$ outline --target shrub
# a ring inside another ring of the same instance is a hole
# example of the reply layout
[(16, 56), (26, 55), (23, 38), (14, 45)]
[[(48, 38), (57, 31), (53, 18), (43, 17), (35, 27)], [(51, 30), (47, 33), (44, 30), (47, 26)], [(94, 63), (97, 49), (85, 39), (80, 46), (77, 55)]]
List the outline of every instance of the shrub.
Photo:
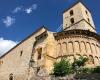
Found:
[(61, 76), (61, 77), (71, 73), (71, 65), (68, 60), (67, 60), (63, 58), (62, 60), (61, 58), (61, 61), (57, 63), (54, 64), (53, 75), (57, 76)]
[(100, 66), (97, 66), (97, 67), (93, 69), (92, 73), (100, 73)]
[(90, 68), (79, 68), (78, 72), (81, 73), (92, 73), (92, 70), (94, 69)]
[(84, 66), (88, 59), (82, 56), (80, 56), (79, 59), (75, 59), (73, 63), (72, 62), (72, 67), (74, 71), (74, 72), (79, 73), (82, 71)]
[(75, 59), (72, 65), (74, 67), (72, 68), (79, 67), (77, 68), (82, 67), (83, 67), (87, 61), (88, 59), (84, 57), (80, 56), (79, 59)]

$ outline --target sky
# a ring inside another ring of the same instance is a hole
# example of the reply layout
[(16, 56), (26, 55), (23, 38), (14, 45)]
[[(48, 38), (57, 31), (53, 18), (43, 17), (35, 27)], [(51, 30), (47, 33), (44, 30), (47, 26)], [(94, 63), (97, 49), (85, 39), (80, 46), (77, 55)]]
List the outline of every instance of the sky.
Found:
[[(0, 55), (4, 54), (7, 51), (20, 42), (40, 27), (44, 25), (49, 29), (47, 30), (53, 31), (57, 31), (59, 27), (63, 22), (63, 11), (68, 8), (76, 2), (79, 0), (0, 0)], [(94, 23), (95, 23), (97, 32), (100, 33), (100, 0), (80, 0), (87, 6), (91, 12), (93, 17)]]

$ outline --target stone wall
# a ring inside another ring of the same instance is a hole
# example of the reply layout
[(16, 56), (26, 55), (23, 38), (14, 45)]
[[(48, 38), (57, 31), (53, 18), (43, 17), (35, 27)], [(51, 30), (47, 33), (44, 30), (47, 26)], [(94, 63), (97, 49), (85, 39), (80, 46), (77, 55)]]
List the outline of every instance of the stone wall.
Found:
[(78, 35), (74, 36), (76, 35), (71, 35), (73, 36), (70, 35), (69, 37), (57, 40), (57, 44), (56, 48), (57, 46), (56, 50), (57, 56), (55, 57), (65, 56), (71, 60), (73, 63), (73, 59), (76, 58), (78, 58), (80, 56), (84, 56), (88, 58), (89, 58), (89, 62), (88, 63), (95, 66), (100, 65), (100, 53), (99, 55), (100, 51), (100, 43), (98, 42), (99, 41), (91, 37), (89, 37)]
[[(79, 2), (79, 3), (76, 4), (78, 5), (73, 6), (69, 9), (63, 13), (63, 29), (67, 30), (80, 29), (85, 30), (89, 30), (93, 32), (96, 32), (94, 23), (90, 12), (83, 4)], [(73, 24), (71, 20), (71, 19), (73, 19)], [(72, 10), (72, 15), (71, 13)]]
[[(11, 75), (12, 77), (13, 75), (14, 80), (26, 80), (28, 77), (28, 73), (30, 61), (33, 51), (33, 46), (36, 40), (35, 37), (39, 35), (46, 31), (47, 30), (43, 28), (41, 29), (35, 33), (34, 33), (26, 39), (20, 43), (15, 47), (8, 52), (3, 56), (0, 58), (0, 80), (9, 80)], [(43, 43), (44, 41), (40, 42), (39, 42), (37, 47), (42, 47), (44, 43)], [(45, 42), (46, 44), (46, 41)]]

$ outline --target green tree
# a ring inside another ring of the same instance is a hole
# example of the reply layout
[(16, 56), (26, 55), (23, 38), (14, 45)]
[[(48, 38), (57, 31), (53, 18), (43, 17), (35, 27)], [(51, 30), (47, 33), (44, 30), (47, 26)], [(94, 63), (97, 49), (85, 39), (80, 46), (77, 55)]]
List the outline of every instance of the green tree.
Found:
[(75, 72), (77, 73), (81, 72), (81, 69), (82, 71), (85, 64), (88, 60), (88, 58), (81, 56), (80, 55), (79, 59), (75, 59), (73, 63), (72, 62), (72, 67)]
[(53, 74), (56, 76), (61, 76), (61, 77), (71, 73), (71, 69), (72, 71), (71, 66), (71, 65), (68, 60), (67, 60), (63, 58), (62, 60), (61, 58), (61, 61), (57, 63), (54, 64)]

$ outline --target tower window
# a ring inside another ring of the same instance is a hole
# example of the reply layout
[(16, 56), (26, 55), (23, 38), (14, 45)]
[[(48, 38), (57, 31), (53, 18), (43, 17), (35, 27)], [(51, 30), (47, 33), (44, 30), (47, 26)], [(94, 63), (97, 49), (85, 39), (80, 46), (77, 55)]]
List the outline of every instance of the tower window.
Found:
[(23, 52), (23, 51), (21, 51), (20, 54), (21, 57)]
[(88, 16), (88, 14), (87, 9), (86, 11), (85, 11)]
[(72, 16), (74, 14), (72, 9), (70, 12), (70, 16)]
[(88, 22), (90, 22), (90, 19), (88, 17)]
[(72, 25), (74, 22), (74, 18), (71, 18), (70, 21)]

